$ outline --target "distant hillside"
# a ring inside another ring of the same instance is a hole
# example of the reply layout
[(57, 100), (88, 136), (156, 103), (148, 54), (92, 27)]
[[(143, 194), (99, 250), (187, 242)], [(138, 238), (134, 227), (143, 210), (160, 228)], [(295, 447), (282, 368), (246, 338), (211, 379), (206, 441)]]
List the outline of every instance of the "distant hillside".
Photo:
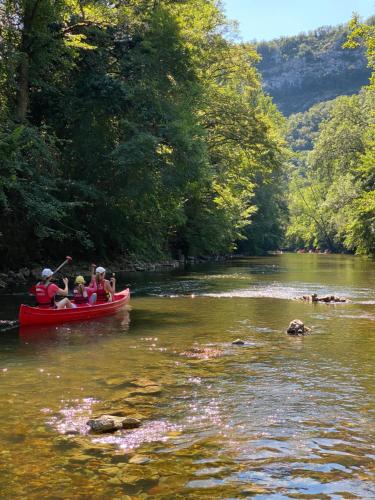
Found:
[[(333, 99), (340, 95), (350, 95), (358, 92), (361, 87), (367, 84), (370, 76), (370, 71), (367, 67), (367, 62), (363, 49), (344, 49), (342, 46), (346, 39), (347, 29), (346, 25), (335, 27), (322, 27), (312, 32), (291, 37), (284, 37), (274, 40), (257, 44), (257, 49), (262, 58), (258, 66), (263, 78), (265, 89), (272, 97), (282, 112), (287, 115), (305, 111), (316, 103)], [(375, 24), (375, 16), (366, 22), (370, 24)]]

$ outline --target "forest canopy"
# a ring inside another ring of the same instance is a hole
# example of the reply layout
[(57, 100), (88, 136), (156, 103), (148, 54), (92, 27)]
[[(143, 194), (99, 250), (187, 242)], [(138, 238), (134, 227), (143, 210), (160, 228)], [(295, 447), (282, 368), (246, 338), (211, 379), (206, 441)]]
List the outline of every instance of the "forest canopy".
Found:
[[(0, 73), (0, 203), (2, 214), (0, 222), (0, 249), (4, 262), (11, 265), (68, 251), (83, 256), (90, 254), (110, 258), (125, 255), (154, 260), (167, 255), (218, 255), (232, 251), (259, 210), (264, 190), (273, 202), (267, 215), (276, 225), (280, 214), (279, 194), (272, 189), (272, 182), (281, 176), (286, 154), (281, 115), (262, 90), (255, 64), (259, 57), (253, 47), (232, 43), (226, 35), (230, 27), (215, 0), (148, 1), (142, 0), (114, 3), (103, 0), (4, 0), (1, 5)], [(277, 247), (281, 245), (281, 234), (269, 245)]]
[[(374, 80), (357, 95), (340, 97), (317, 105), (286, 120), (263, 89), (257, 66), (260, 58), (253, 45), (236, 43), (228, 34), (233, 29), (216, 0), (137, 0), (115, 3), (100, 0), (3, 0), (0, 6), (0, 246), (3, 266), (13, 266), (72, 253), (79, 257), (146, 259), (152, 261), (169, 257), (223, 255), (236, 250), (252, 254), (280, 248), (315, 248), (373, 254), (375, 237), (374, 220)], [(365, 47), (370, 69), (374, 70), (374, 24), (351, 20), (345, 51)], [(342, 32), (329, 31), (313, 34), (318, 43), (326, 35), (342, 43)], [(281, 50), (289, 47), (284, 39)]]

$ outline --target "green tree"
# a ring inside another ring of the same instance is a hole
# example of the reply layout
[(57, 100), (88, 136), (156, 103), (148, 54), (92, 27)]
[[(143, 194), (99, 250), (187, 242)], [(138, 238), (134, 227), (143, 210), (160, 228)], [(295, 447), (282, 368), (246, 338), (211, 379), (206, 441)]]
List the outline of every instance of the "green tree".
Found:
[[(171, 253), (192, 255), (224, 253), (233, 250), (256, 214), (265, 213), (266, 197), (272, 204), (281, 194), (270, 186), (279, 177), (285, 154), (285, 147), (274, 107), (266, 103), (255, 67), (257, 56), (253, 47), (232, 43), (227, 36), (229, 26), (215, 0), (157, 1), (135, 0), (110, 4), (105, 0), (5, 0), (0, 54), (5, 63), (0, 70), (0, 101), (3, 105), (0, 133), (1, 205), (7, 215), (0, 220), (2, 234), (0, 242), (14, 261), (67, 251), (84, 256), (88, 249), (101, 257), (115, 258), (120, 255), (135, 255), (152, 260)], [(15, 244), (25, 248), (24, 254), (12, 252)], [(12, 232), (16, 222), (19, 228), (17, 243)], [(258, 234), (263, 223), (258, 215)]]

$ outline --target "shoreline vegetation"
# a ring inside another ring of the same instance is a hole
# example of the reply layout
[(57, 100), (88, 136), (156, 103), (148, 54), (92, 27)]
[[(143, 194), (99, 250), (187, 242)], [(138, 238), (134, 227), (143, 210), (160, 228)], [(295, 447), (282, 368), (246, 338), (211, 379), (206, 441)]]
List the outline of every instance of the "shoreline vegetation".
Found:
[[(193, 257), (183, 258), (179, 260), (173, 259), (166, 259), (155, 262), (150, 262), (137, 260), (131, 261), (126, 259), (106, 262), (104, 264), (108, 274), (114, 273), (155, 272), (166, 271), (185, 267), (194, 264), (200, 264), (210, 262), (224, 262), (237, 256), (232, 256), (200, 257)], [(7, 291), (27, 285), (40, 279), (40, 275), (41, 271), (45, 265), (34, 263), (32, 266), (19, 268), (18, 270), (7, 270), (0, 273), (0, 296), (2, 291)], [(71, 280), (78, 275), (83, 275), (89, 277), (91, 273), (91, 263), (83, 261), (79, 261), (65, 266), (58, 274), (56, 280), (60, 280), (65, 276)]]
[[(313, 106), (309, 111), (285, 118), (265, 91), (258, 68), (260, 58), (255, 45), (236, 42), (236, 31), (215, 0), (202, 0), (113, 3), (93, 1), (5, 0), (0, 7), (0, 270), (19, 269), (12, 277), (19, 280), (29, 262), (52, 262), (69, 253), (82, 263), (93, 253), (100, 262), (116, 262), (124, 256), (132, 262), (161, 262), (187, 256), (240, 254), (257, 255), (283, 248), (322, 248), (328, 251), (375, 255), (375, 207), (374, 78), (356, 94)], [(370, 70), (375, 69), (375, 27), (373, 19), (363, 24), (355, 17), (349, 24), (344, 50), (364, 50)], [(333, 33), (319, 29), (308, 38), (282, 40), (282, 53), (295, 50), (310, 60), (325, 44), (319, 39)], [(311, 39), (312, 49), (297, 45)]]

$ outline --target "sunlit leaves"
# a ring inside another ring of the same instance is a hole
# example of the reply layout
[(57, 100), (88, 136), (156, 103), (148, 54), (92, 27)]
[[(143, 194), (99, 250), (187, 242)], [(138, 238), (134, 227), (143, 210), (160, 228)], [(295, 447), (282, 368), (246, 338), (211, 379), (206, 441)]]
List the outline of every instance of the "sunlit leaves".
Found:
[[(260, 210), (253, 200), (259, 200), (260, 209), (266, 203), (261, 186), (267, 186), (267, 200), (277, 200), (270, 183), (278, 177), (285, 155), (282, 121), (270, 101), (264, 97), (255, 65), (258, 58), (253, 46), (233, 43), (228, 23), (216, 0), (175, 0), (111, 2), (104, 0), (24, 0), (10, 5), (22, 22), (14, 24), (9, 32), (13, 37), (8, 52), (11, 63), (0, 79), (11, 82), (9, 88), (0, 92), (0, 102), (7, 102), (7, 122), (1, 131), (4, 147), (12, 147), (12, 153), (4, 166), (7, 178), (0, 193), (1, 204), (13, 213), (19, 212), (23, 227), (33, 221), (20, 235), (23, 242), (35, 237), (35, 253), (44, 248), (54, 251), (56, 243), (70, 245), (81, 255), (92, 243), (97, 254), (110, 257), (123, 253), (154, 259), (170, 253), (192, 255), (225, 253), (232, 250), (256, 215), (279, 221), (278, 202), (273, 203), (271, 211)], [(30, 139), (29, 149), (16, 136), (19, 130), (13, 122), (14, 104), (20, 96), (19, 52), (27, 63), (23, 85), (24, 107), (21, 118)], [(11, 235), (13, 225), (7, 221), (2, 232)], [(9, 77), (12, 71), (18, 75), (12, 82)]]
[[(360, 23), (359, 18), (355, 15), (349, 24), (350, 31), (347, 42), (344, 45), (344, 47), (351, 48), (355, 48), (363, 44), (366, 48), (366, 53), (368, 60), (368, 66), (375, 70), (375, 25), (371, 25)], [(375, 88), (375, 72), (373, 72), (371, 79), (371, 83), (373, 88)]]
[(358, 253), (375, 253), (375, 215), (373, 199), (375, 175), (374, 134), (374, 97), (370, 89), (358, 96), (341, 97), (331, 102), (327, 119), (322, 123), (315, 139), (313, 149), (294, 171), (290, 185), (290, 223), (287, 233), (289, 242), (297, 246), (327, 248), (334, 250), (348, 250)]

